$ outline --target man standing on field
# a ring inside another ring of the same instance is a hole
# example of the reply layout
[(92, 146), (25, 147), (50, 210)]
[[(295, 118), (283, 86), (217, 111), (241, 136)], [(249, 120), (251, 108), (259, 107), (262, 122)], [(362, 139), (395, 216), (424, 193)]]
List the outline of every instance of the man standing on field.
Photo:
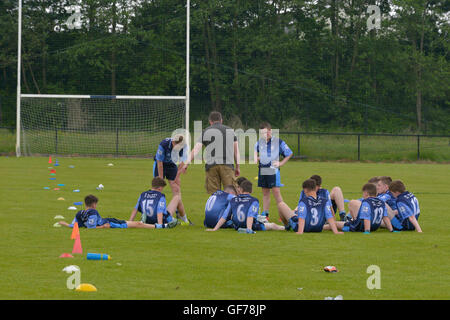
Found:
[(178, 172), (177, 179), (180, 174), (185, 172), (188, 166), (193, 160), (195, 156), (201, 151), (204, 145), (206, 148), (206, 163), (205, 168), (206, 172), (205, 187), (208, 194), (212, 194), (217, 191), (223, 189), (225, 186), (232, 185), (236, 186), (235, 177), (240, 176), (239, 154), (238, 141), (233, 129), (222, 124), (222, 116), (220, 112), (214, 111), (209, 114), (209, 120), (210, 126), (203, 131), (201, 138), (197, 141), (187, 162)]

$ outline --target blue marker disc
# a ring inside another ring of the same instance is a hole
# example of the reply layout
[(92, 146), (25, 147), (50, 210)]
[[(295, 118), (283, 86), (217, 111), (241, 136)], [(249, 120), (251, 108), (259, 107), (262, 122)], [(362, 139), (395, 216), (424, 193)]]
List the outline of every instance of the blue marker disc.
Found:
[(48, 179), (52, 180), (56, 180), (56, 178), (52, 177)]
[(73, 190), (73, 192), (80, 192), (80, 190), (76, 189), (77, 190)]
[(75, 202), (72, 204), (77, 205), (81, 205), (84, 203), (80, 202)]
[(51, 188), (49, 187), (44, 187), (44, 189), (49, 190)]
[(63, 184), (58, 184), (58, 186), (66, 186)]

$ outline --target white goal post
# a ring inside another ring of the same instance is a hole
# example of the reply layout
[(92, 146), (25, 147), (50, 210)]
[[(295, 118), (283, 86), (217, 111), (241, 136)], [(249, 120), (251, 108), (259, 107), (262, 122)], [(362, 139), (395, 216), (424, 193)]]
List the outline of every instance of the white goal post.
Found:
[[(64, 144), (61, 140), (65, 135), (76, 132), (78, 138), (67, 141), (83, 141), (87, 143), (95, 144), (95, 137), (104, 143), (112, 142), (106, 137), (115, 130), (114, 155), (144, 155), (154, 151), (147, 150), (151, 146), (144, 144), (140, 149), (137, 145), (128, 153), (120, 152), (118, 143), (119, 135), (122, 131), (122, 139), (126, 135), (125, 131), (129, 129), (129, 136), (124, 144), (136, 141), (136, 132), (140, 132), (152, 143), (151, 147), (156, 148), (156, 139), (164, 138), (176, 129), (184, 128), (189, 134), (190, 89), (190, 0), (186, 1), (186, 85), (185, 96), (156, 96), (122, 95), (113, 96), (105, 95), (75, 95), (53, 94), (22, 94), (21, 87), (22, 53), (22, 0), (18, 0), (18, 49), (17, 74), (16, 127), (16, 156), (39, 154), (110, 154), (111, 148), (101, 148), (105, 146), (98, 146), (99, 152), (93, 152), (94, 145), (71, 150), (67, 145), (63, 148)], [(48, 132), (53, 130), (58, 137), (58, 129), (60, 136), (56, 140), (56, 148), (52, 149), (48, 140)], [(115, 125), (108, 128), (105, 118)], [(168, 119), (155, 119), (156, 113)], [(140, 117), (149, 117), (143, 121), (137, 119)], [(111, 112), (122, 112), (120, 116)], [(54, 117), (51, 124), (48, 117)], [(131, 117), (127, 124), (127, 114)], [(102, 132), (95, 136), (94, 132)], [(155, 120), (161, 120), (158, 125)], [(113, 120), (114, 115), (119, 118)]]

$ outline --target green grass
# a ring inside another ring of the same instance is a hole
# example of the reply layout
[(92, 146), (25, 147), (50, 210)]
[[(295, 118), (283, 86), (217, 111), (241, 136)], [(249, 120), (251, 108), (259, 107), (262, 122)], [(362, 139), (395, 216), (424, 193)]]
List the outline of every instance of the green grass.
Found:
[[(290, 206), (295, 207), (302, 180), (318, 172), (323, 178), (325, 187), (341, 186), (347, 199), (359, 197), (362, 184), (373, 175), (390, 175), (394, 178), (401, 178), (419, 199), (422, 213), (419, 221), (425, 233), (405, 232), (393, 234), (383, 229), (366, 236), (360, 233), (335, 235), (330, 232), (299, 235), (285, 231), (258, 232), (254, 235), (240, 234), (232, 230), (221, 230), (215, 233), (206, 232), (202, 225), (205, 200), (203, 165), (192, 165), (182, 180), (182, 189), (185, 206), (195, 226), (163, 230), (112, 229), (106, 230), (80, 230), (84, 255), (76, 255), (74, 259), (59, 259), (59, 254), (72, 251), (71, 229), (54, 227), (54, 216), (60, 214), (70, 221), (75, 213), (66, 209), (76, 201), (81, 201), (86, 194), (93, 193), (100, 198), (98, 209), (102, 216), (128, 219), (139, 194), (147, 188), (151, 178), (152, 161), (143, 159), (113, 159), (60, 158), (55, 181), (49, 180), (47, 157), (24, 158), (0, 157), (1, 190), (0, 213), (0, 299), (320, 299), (341, 294), (346, 299), (450, 299), (450, 254), (449, 220), (446, 211), (450, 193), (450, 166), (435, 164), (386, 164), (364, 163), (303, 162), (290, 161), (282, 170), (283, 197)], [(81, 282), (95, 284), (97, 293), (79, 293), (66, 289), (67, 274), (61, 270), (72, 263), (81, 268)], [(366, 286), (368, 266), (374, 264), (381, 267), (381, 290), (369, 290)], [(87, 252), (108, 253), (113, 258), (109, 261), (89, 261), (84, 257)], [(241, 173), (252, 181), (257, 174), (255, 166), (244, 165)], [(340, 271), (335, 274), (324, 273), (323, 266), (334, 265)], [(43, 190), (47, 186), (53, 188), (58, 183), (66, 184), (61, 191)], [(272, 198), (271, 213), (272, 221), (276, 221), (276, 209)], [(101, 182), (106, 188), (100, 192), (95, 189)], [(255, 196), (261, 199), (261, 191), (256, 187)], [(73, 193), (72, 189), (80, 189), (82, 193)], [(61, 195), (67, 201), (56, 201)], [(113, 161), (114, 167), (106, 166)]]

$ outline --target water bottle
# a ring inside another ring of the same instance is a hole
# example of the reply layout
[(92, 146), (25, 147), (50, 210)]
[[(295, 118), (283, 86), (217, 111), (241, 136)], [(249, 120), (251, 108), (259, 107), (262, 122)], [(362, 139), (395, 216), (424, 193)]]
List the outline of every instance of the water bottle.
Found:
[(106, 254), (92, 253), (87, 253), (87, 259), (90, 260), (110, 260), (110, 256)]

